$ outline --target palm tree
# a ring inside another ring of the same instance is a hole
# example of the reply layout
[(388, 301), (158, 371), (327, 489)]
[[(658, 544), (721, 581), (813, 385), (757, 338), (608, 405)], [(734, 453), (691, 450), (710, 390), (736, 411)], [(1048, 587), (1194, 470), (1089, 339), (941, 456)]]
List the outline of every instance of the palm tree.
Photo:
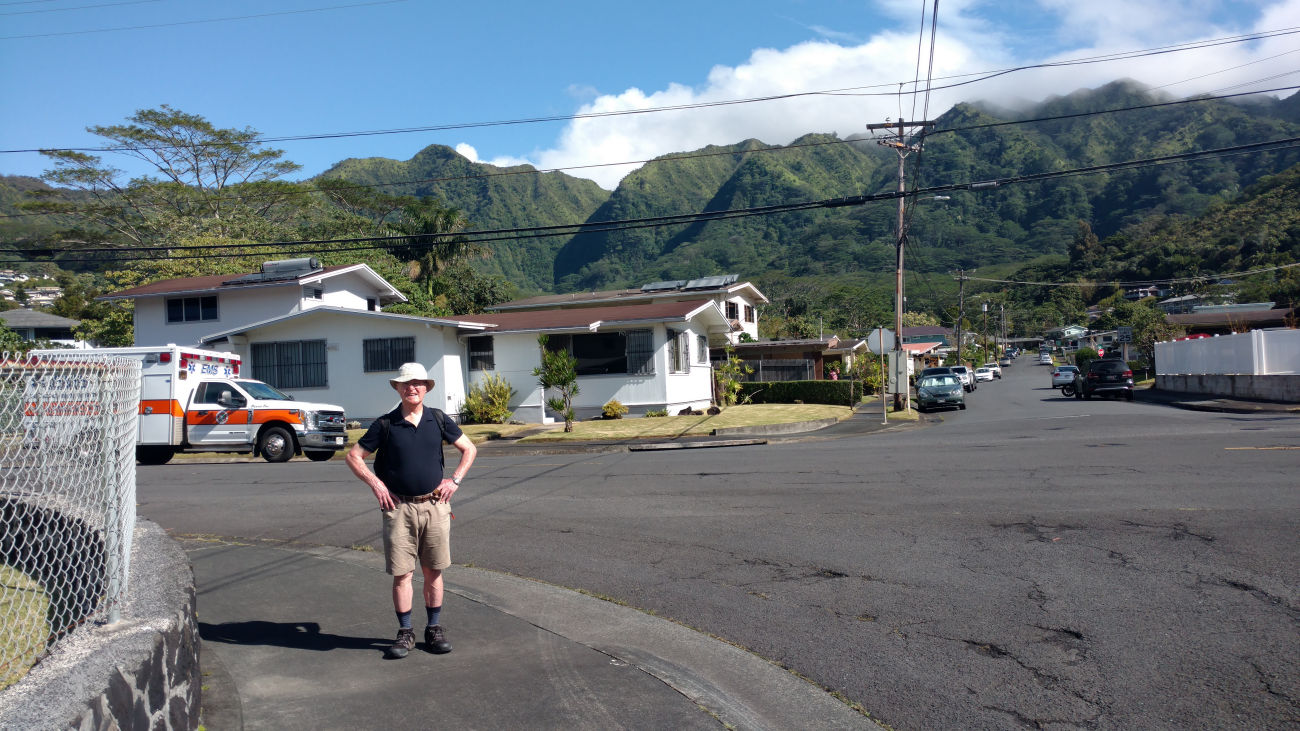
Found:
[(389, 248), (390, 253), (408, 262), (407, 273), (413, 281), (421, 284), (425, 295), (431, 301), (434, 297), (434, 284), (439, 274), (455, 261), (487, 255), (487, 249), (465, 237), (461, 232), (467, 224), (467, 218), (457, 209), (445, 207), (437, 199), (414, 199), (402, 207), (397, 221), (388, 225), (392, 235), (408, 236)]

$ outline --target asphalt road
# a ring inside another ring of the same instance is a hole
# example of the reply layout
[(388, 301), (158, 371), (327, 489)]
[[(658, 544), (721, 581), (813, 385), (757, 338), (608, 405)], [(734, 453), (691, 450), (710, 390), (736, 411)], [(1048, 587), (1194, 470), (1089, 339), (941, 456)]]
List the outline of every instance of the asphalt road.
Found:
[[(709, 450), (480, 458), (455, 503), (453, 560), (581, 589), (628, 603), (732, 641), (848, 697), (894, 728), (1279, 728), (1300, 726), (1300, 417), (1214, 414), (1122, 401), (1064, 399), (1048, 387), (1049, 369), (1020, 358), (1002, 380), (979, 385), (966, 411), (927, 416), (923, 427), (851, 437)], [(138, 470), (139, 513), (178, 533), (260, 538), (339, 546), (379, 545), (378, 514), (367, 489), (338, 461), (326, 463), (175, 464)]]

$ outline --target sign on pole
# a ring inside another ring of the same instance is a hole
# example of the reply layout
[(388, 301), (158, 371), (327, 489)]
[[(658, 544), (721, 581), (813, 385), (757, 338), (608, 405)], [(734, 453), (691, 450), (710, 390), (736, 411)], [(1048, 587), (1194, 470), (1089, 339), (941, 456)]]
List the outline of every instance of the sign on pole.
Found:
[(1129, 343), (1133, 342), (1133, 336), (1132, 327), (1125, 326), (1117, 327), (1117, 341), (1121, 343)]
[(892, 331), (884, 328), (876, 328), (867, 337), (868, 348), (873, 354), (880, 355), (895, 349), (895, 336)]

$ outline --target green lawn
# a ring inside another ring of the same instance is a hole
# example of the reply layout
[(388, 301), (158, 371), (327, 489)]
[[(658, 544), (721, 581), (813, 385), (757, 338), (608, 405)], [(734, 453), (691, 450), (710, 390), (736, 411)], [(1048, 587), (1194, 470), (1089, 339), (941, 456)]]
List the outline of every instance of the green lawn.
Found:
[(0, 564), (0, 628), (0, 691), (20, 680), (45, 649), (49, 633), (46, 621), (48, 606), (48, 598), (42, 587), (34, 580), (22, 572), (7, 565)]
[(654, 438), (669, 438), (690, 435), (706, 435), (716, 428), (764, 425), (816, 420), (828, 418), (847, 419), (852, 413), (850, 407), (813, 404), (755, 404), (730, 407), (715, 415), (625, 418), (613, 420), (594, 420), (574, 422), (574, 432), (564, 433), (562, 423), (553, 424), (548, 431), (524, 437), (521, 442), (607, 440), (620, 440)]

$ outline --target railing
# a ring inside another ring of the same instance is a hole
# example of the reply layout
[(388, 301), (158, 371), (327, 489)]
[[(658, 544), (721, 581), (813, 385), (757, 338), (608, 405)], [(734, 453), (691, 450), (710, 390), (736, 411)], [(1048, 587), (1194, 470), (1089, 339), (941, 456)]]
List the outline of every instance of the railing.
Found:
[(131, 535), (135, 519), (135, 439), (140, 387), (139, 361), (71, 352), (66, 356), (0, 355), (0, 689), (14, 683), (57, 642), (88, 621), (113, 621), (126, 592)]

